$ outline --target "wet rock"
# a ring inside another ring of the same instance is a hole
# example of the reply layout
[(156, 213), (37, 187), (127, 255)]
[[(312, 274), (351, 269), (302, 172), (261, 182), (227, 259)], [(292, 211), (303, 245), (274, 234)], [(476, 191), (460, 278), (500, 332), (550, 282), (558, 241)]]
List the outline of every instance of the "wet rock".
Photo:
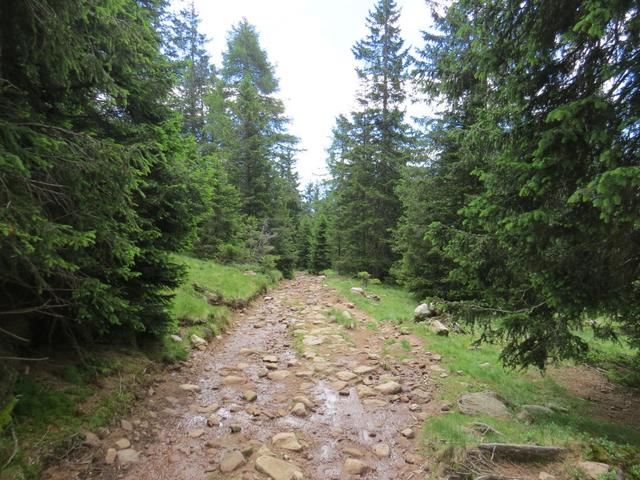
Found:
[(207, 426), (212, 427), (218, 426), (220, 423), (220, 419), (217, 415), (213, 414), (208, 417), (206, 422), (207, 424)]
[(362, 403), (365, 407), (374, 408), (379, 408), (387, 406), (387, 402), (383, 400), (377, 399), (366, 399), (362, 401)]
[(441, 322), (437, 320), (433, 320), (430, 324), (430, 328), (432, 332), (439, 336), (448, 336), (449, 334), (449, 329)]
[(255, 391), (251, 390), (245, 390), (243, 393), (243, 399), (248, 402), (252, 402), (256, 400), (257, 398), (257, 394)]
[(370, 373), (376, 370), (376, 367), (372, 366), (365, 365), (361, 365), (353, 369), (354, 373), (361, 375)]
[(117, 453), (116, 449), (112, 448), (109, 448), (106, 453), (105, 459), (105, 463), (108, 465), (112, 465), (115, 461), (117, 457)]
[(372, 450), (375, 455), (380, 458), (386, 458), (390, 456), (390, 449), (389, 445), (381, 443), (373, 446)]
[(266, 475), (272, 480), (301, 480), (305, 477), (300, 470), (295, 465), (273, 457), (265, 455), (257, 458), (255, 465), (257, 471)]
[(357, 378), (357, 375), (351, 372), (347, 371), (340, 371), (335, 374), (335, 375), (339, 380), (347, 382), (356, 378)]
[(277, 448), (299, 452), (303, 449), (302, 445), (299, 443), (295, 434), (291, 432), (283, 432), (275, 435), (272, 439), (272, 444)]
[(402, 389), (401, 385), (394, 381), (391, 381), (384, 383), (374, 387), (378, 392), (385, 394), (394, 394), (401, 393)]
[(246, 461), (242, 453), (238, 451), (234, 451), (225, 455), (222, 459), (220, 463), (220, 471), (223, 473), (227, 473), (231, 472), (235, 470), (246, 463)]
[[(179, 389), (184, 391), (191, 392), (197, 392), (201, 390), (200, 386), (193, 384), (181, 384), (180, 386), (179, 384)], [(177, 403), (177, 399), (176, 402), (173, 402), (174, 404)], [(169, 399), (169, 397), (166, 398)]]
[(134, 449), (129, 448), (120, 450), (116, 454), (119, 465), (126, 465), (136, 463), (140, 460), (140, 453)]
[(609, 472), (610, 468), (608, 464), (590, 461), (581, 461), (576, 464), (576, 468), (584, 473), (588, 479), (596, 480), (597, 479)]
[(229, 376), (224, 377), (221, 382), (224, 385), (230, 385), (241, 384), (246, 382), (246, 379), (243, 377), (233, 375), (229, 375)]
[(203, 429), (195, 429), (197, 430), (193, 430), (189, 431), (189, 437), (194, 438), (198, 438), (202, 436), (205, 432), (205, 430)]
[(131, 442), (126, 438), (122, 438), (115, 442), (116, 449), (120, 450), (127, 449), (131, 447)]
[(415, 433), (412, 428), (407, 428), (403, 430), (402, 429), (401, 433), (405, 438), (412, 439), (415, 437)]
[(345, 461), (343, 468), (344, 473), (351, 475), (362, 475), (366, 473), (369, 469), (366, 464), (359, 460), (350, 458)]
[(305, 406), (302, 402), (299, 402), (295, 403), (291, 411), (292, 414), (299, 417), (304, 417), (307, 415), (307, 411)]
[(462, 413), (470, 415), (485, 414), (497, 418), (507, 418), (511, 416), (506, 406), (497, 396), (494, 392), (477, 392), (463, 395), (459, 398), (458, 403), (459, 408)]
[(378, 393), (373, 389), (365, 385), (358, 385), (357, 390), (358, 396), (361, 398), (375, 397)]
[(285, 379), (290, 376), (290, 372), (283, 370), (277, 370), (268, 373), (267, 376), (270, 380), (275, 381), (281, 381)]

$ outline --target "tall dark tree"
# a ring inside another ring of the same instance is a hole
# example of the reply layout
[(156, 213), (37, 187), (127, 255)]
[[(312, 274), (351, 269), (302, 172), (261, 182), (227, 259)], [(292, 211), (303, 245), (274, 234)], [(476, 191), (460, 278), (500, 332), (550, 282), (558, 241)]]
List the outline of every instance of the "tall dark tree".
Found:
[[(639, 345), (638, 282), (640, 241), (638, 197), (640, 162), (637, 120), (639, 112), (640, 19), (635, 2), (581, 2), (569, 0), (556, 2), (482, 1), (456, 1), (438, 22), (443, 35), (427, 36), (428, 57), (422, 72), (431, 88), (446, 104), (447, 118), (454, 120), (455, 136), (446, 131), (446, 121), (436, 126), (433, 135), (449, 139), (436, 154), (435, 179), (430, 185), (456, 177), (466, 186), (438, 189), (442, 204), (427, 207), (428, 217), (423, 220), (425, 240), (443, 254), (451, 269), (442, 272), (452, 297), (467, 300), (457, 307), (487, 326), (486, 335), (502, 335), (508, 340), (502, 358), (511, 365), (544, 365), (547, 359), (580, 355), (587, 347), (577, 334), (586, 319), (598, 316), (614, 323), (599, 327), (598, 333), (609, 334), (617, 321)], [(458, 207), (453, 216), (447, 202)], [(500, 324), (493, 322), (497, 314), (503, 318)]]
[(398, 24), (400, 12), (394, 0), (380, 0), (367, 18), (368, 35), (354, 46), (353, 53), (359, 64), (356, 70), (361, 82), (361, 91), (358, 97), (359, 109), (351, 115), (351, 119), (339, 118), (336, 130), (336, 144), (340, 144), (330, 160), (330, 167), (335, 181), (336, 227), (340, 232), (341, 250), (336, 263), (341, 270), (353, 272), (365, 269), (377, 276), (387, 276), (396, 256), (392, 250), (391, 234), (401, 214), (401, 203), (395, 191), (409, 155), (411, 141), (408, 127), (404, 121), (405, 84), (411, 59), (403, 44)]
[(193, 0), (188, 7), (182, 10), (171, 19), (170, 37), (167, 43), (167, 51), (175, 63), (178, 79), (178, 83), (175, 89), (174, 101), (177, 109), (183, 116), (184, 131), (193, 135), (199, 143), (208, 140), (205, 134), (206, 98), (214, 87), (215, 70), (210, 61), (206, 48), (208, 40), (199, 30), (200, 22)]

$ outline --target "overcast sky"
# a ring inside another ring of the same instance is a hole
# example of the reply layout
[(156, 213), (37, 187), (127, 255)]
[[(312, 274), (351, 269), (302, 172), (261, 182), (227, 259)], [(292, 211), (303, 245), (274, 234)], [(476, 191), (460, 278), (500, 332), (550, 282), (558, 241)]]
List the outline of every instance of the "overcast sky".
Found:
[[(301, 147), (306, 150), (299, 155), (298, 168), (302, 184), (320, 179), (325, 170), (326, 150), (330, 143), (331, 130), (336, 116), (352, 110), (358, 82), (354, 69), (355, 64), (351, 50), (354, 43), (366, 35), (365, 19), (375, 0), (195, 0), (195, 6), (201, 17), (201, 30), (210, 39), (209, 50), (216, 66), (220, 66), (222, 52), (225, 48), (227, 32), (244, 17), (258, 29), (262, 46), (266, 51), (280, 81), (280, 97), (284, 100), (287, 114), (292, 119), (290, 131), (301, 139)], [(405, 45), (418, 46), (422, 44), (420, 31), (427, 28), (429, 21), (429, 10), (424, 0), (397, 0), (402, 9), (401, 27)], [(187, 0), (174, 0), (174, 7), (187, 5)]]

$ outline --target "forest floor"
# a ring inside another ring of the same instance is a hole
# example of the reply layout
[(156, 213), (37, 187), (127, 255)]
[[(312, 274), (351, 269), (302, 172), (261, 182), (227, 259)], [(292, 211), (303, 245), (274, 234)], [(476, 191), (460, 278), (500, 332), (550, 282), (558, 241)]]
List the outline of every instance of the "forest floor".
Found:
[[(612, 456), (598, 457), (609, 445), (596, 439), (611, 438), (617, 442), (612, 451), (619, 456), (619, 445), (639, 443), (635, 414), (640, 406), (637, 391), (616, 386), (595, 369), (582, 366), (556, 368), (547, 376), (506, 372), (498, 364), (496, 347), (469, 348), (473, 335), (433, 336), (425, 326), (409, 320), (416, 301), (404, 291), (383, 286), (369, 288), (381, 298), (378, 302), (350, 292), (350, 280), (298, 274), (296, 280), (287, 280), (234, 316), (229, 329), (200, 350), (195, 350), (180, 368), (170, 368), (151, 382), (145, 395), (117, 425), (99, 431), (100, 439), (91, 437), (92, 449), (86, 446), (45, 471), (43, 479), (163, 480), (344, 479), (414, 479), (441, 478), (443, 464), (465, 464), (449, 446), (471, 447), (487, 441), (569, 446), (568, 458), (547, 464), (491, 463), (490, 468), (510, 478), (537, 479), (542, 472), (552, 472), (554, 479), (585, 478), (573, 468), (581, 458), (604, 461)], [(463, 393), (487, 390), (496, 391), (513, 412), (508, 418), (470, 417), (457, 411), (456, 401)], [(514, 418), (525, 403), (559, 403), (570, 410), (530, 423)], [(468, 427), (490, 423), (498, 432), (476, 433)], [(630, 453), (634, 464), (635, 448)]]

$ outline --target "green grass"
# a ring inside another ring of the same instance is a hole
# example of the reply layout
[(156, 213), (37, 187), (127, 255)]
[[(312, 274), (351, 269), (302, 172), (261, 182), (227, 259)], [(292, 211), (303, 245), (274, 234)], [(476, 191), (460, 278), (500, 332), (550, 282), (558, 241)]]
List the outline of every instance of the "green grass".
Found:
[[(451, 372), (447, 378), (433, 378), (437, 385), (440, 399), (454, 404), (462, 393), (491, 390), (505, 399), (514, 416), (511, 420), (499, 420), (482, 416), (472, 417), (453, 412), (432, 417), (424, 424), (423, 439), (426, 447), (436, 451), (453, 446), (465, 448), (483, 441), (534, 443), (544, 445), (580, 446), (587, 458), (590, 446), (603, 442), (609, 442), (616, 446), (610, 450), (618, 452), (631, 444), (630, 451), (637, 452), (640, 445), (640, 432), (623, 425), (597, 420), (590, 415), (588, 402), (572, 395), (552, 379), (535, 371), (519, 372), (503, 368), (499, 359), (500, 345), (484, 344), (474, 348), (476, 337), (473, 333), (443, 337), (433, 334), (425, 323), (413, 323), (413, 312), (419, 301), (401, 288), (382, 285), (368, 285), (367, 291), (378, 295), (381, 300), (377, 302), (350, 292), (350, 287), (359, 286), (359, 281), (337, 276), (329, 271), (326, 283), (377, 321), (393, 321), (401, 330), (410, 331), (424, 339), (426, 349), (443, 356), (441, 365)], [(570, 410), (567, 414), (557, 413), (545, 418), (539, 418), (531, 425), (517, 420), (515, 416), (525, 404), (557, 404)], [(632, 353), (612, 342), (604, 342), (589, 338), (593, 351), (608, 359)], [(480, 421), (488, 424), (503, 434), (499, 436), (489, 434), (483, 439), (467, 428), (473, 421)], [(630, 457), (634, 463), (626, 463), (629, 468), (635, 463), (635, 453)], [(389, 340), (384, 348), (389, 351), (392, 346)]]

